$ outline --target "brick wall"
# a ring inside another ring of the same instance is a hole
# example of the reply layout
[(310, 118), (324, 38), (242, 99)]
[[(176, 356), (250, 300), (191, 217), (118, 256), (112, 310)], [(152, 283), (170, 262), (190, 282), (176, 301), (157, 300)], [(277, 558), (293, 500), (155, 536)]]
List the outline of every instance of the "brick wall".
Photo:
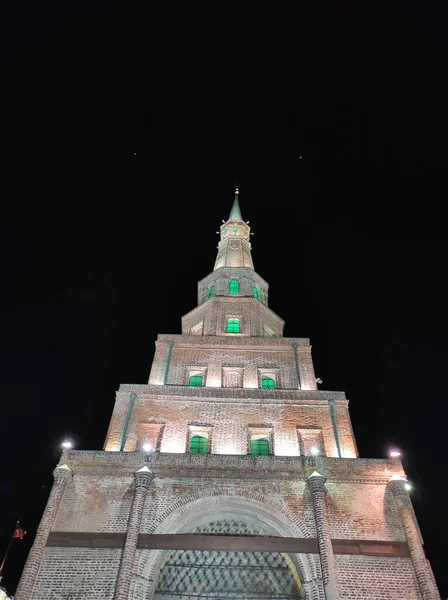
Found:
[[(141, 447), (143, 441), (149, 441), (155, 449), (159, 448), (163, 452), (183, 452), (187, 451), (188, 424), (203, 424), (213, 428), (211, 452), (223, 454), (244, 454), (248, 452), (247, 441), (247, 428), (255, 426), (272, 428), (274, 454), (298, 456), (300, 452), (299, 429), (318, 429), (322, 431), (324, 453), (329, 456), (339, 456), (334, 428), (330, 415), (328, 401), (323, 392), (316, 392), (314, 396), (258, 389), (244, 390), (235, 388), (191, 388), (187, 386), (154, 386), (150, 391), (148, 386), (144, 392), (138, 394), (127, 430), (125, 450), (133, 451)], [(122, 430), (125, 426), (127, 412), (131, 394), (124, 392), (117, 395), (117, 407), (105, 446), (105, 450), (117, 450)], [(342, 444), (343, 457), (356, 457), (357, 453), (345, 400), (337, 400), (336, 405), (337, 422)], [(163, 429), (156, 427), (153, 423), (163, 423)], [(228, 396), (228, 389), (232, 391), (232, 401)]]
[[(238, 518), (259, 519), (272, 535), (315, 538), (316, 530), (310, 492), (306, 479), (316, 469), (327, 477), (326, 501), (330, 531), (333, 539), (390, 541), (401, 542), (405, 539), (393, 499), (386, 486), (392, 475), (403, 475), (400, 460), (340, 459), (336, 458), (264, 457), (174, 454), (155, 453), (147, 456), (139, 452), (96, 452), (68, 451), (61, 456), (61, 463), (68, 463), (74, 475), (67, 487), (52, 531), (125, 533), (134, 493), (134, 473), (146, 463), (156, 476), (149, 490), (143, 514), (141, 533), (187, 532), (208, 519), (216, 519), (221, 514), (233, 514)], [(116, 549), (47, 547), (33, 594), (34, 600), (112, 598), (120, 553)], [(397, 600), (420, 598), (410, 559), (396, 557), (335, 555), (335, 565), (340, 600), (392, 599)], [(145, 591), (157, 575), (159, 551), (139, 551), (134, 569), (140, 575), (133, 578), (131, 589), (133, 599), (145, 598)], [(315, 563), (318, 555), (297, 555), (302, 576), (308, 578), (320, 568)]]
[[(305, 528), (302, 535), (315, 535), (312, 507), (305, 478), (316, 468), (327, 476), (327, 503), (331, 533), (334, 539), (357, 539), (395, 541), (403, 541), (404, 537), (392, 497), (385, 487), (391, 473), (402, 473), (400, 463), (392, 461), (370, 461), (359, 459), (332, 459), (320, 457), (308, 467), (301, 459), (262, 457), (233, 457), (156, 454), (149, 457), (148, 465), (157, 476), (150, 489), (143, 519), (142, 532), (151, 532), (153, 526), (165, 512), (186, 504), (194, 498), (208, 493), (239, 496), (260, 494), (292, 515), (300, 516)], [(73, 470), (73, 479), (67, 487), (53, 529), (57, 531), (125, 532), (133, 495), (133, 473), (144, 464), (144, 457), (138, 453), (86, 453), (84, 457), (76, 453), (82, 460), (91, 457), (90, 465), (76, 464), (77, 460), (67, 461)], [(115, 467), (99, 460), (101, 455), (115, 459)], [(363, 476), (364, 482), (355, 481)], [(345, 481), (350, 475), (354, 480)]]
[(268, 304), (268, 293), (269, 287), (267, 282), (263, 279), (253, 270), (237, 268), (220, 268), (210, 273), (198, 283), (198, 306), (208, 299), (210, 286), (214, 285), (215, 296), (220, 296), (227, 295), (229, 291), (229, 283), (231, 279), (238, 279), (240, 282), (240, 293), (246, 296), (253, 297), (253, 287), (257, 286), (261, 292), (261, 297), (260, 301), (267, 306)]
[(55, 521), (54, 531), (75, 531), (100, 532), (104, 531), (117, 532), (125, 532), (133, 497), (133, 477), (124, 475), (116, 476), (103, 472), (96, 475), (83, 475), (75, 473), (71, 483), (67, 488)]
[(120, 557), (120, 550), (114, 549), (62, 548), (46, 548), (41, 568), (38, 574), (36, 583), (33, 592), (33, 600), (94, 600), (112, 598)]
[(269, 308), (257, 299), (253, 297), (245, 297), (237, 295), (212, 298), (182, 317), (182, 330), (183, 334), (189, 334), (191, 329), (200, 321), (204, 322), (203, 336), (220, 336), (226, 334), (227, 317), (239, 317), (241, 329), (240, 335), (251, 336), (266, 336), (263, 327), (264, 322), (271, 328), (276, 336), (282, 336), (284, 321)]
[(335, 555), (335, 568), (338, 591), (340, 600), (421, 600), (421, 597), (410, 558), (390, 557), (351, 556)]
[(332, 538), (339, 539), (377, 539), (395, 541), (406, 541), (392, 495), (386, 485), (362, 483), (363, 484), (337, 482), (339, 483), (327, 482), (327, 504), (329, 523)]

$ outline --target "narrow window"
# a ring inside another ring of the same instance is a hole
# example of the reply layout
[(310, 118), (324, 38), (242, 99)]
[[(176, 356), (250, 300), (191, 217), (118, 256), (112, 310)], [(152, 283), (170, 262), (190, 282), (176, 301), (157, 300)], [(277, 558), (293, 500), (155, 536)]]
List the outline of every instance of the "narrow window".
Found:
[(253, 294), (256, 299), (259, 299), (259, 291), (257, 287), (255, 285), (253, 289)]
[(190, 377), (189, 382), (189, 386), (194, 387), (202, 387), (203, 383), (203, 375), (199, 374), (200, 375), (194, 375)]
[(215, 288), (213, 284), (209, 289), (208, 298), (210, 298), (214, 297), (215, 293)]
[(235, 279), (229, 281), (229, 294), (238, 294), (239, 292), (239, 281)]
[(190, 443), (189, 454), (208, 454), (208, 438), (196, 435), (191, 437)]
[(265, 389), (276, 389), (275, 380), (270, 377), (267, 377), (263, 376), (262, 379), (262, 388)]
[(235, 225), (233, 228), (233, 232), (236, 233), (238, 232), (238, 227)]
[(270, 454), (269, 449), (269, 443), (268, 439), (263, 438), (259, 439), (251, 439), (251, 445), (250, 452), (252, 456), (267, 456)]
[(236, 318), (229, 318), (227, 322), (227, 332), (230, 333), (240, 333), (240, 320)]

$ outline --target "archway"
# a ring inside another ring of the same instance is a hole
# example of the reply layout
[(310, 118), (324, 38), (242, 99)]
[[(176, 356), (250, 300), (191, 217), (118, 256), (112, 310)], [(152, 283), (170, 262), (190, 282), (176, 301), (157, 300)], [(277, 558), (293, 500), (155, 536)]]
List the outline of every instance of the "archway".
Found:
[[(165, 553), (155, 584), (154, 600), (177, 600), (185, 598), (200, 599), (221, 599), (256, 600), (271, 599), (294, 600), (302, 598), (300, 578), (295, 565), (288, 554), (276, 552), (246, 552), (198, 550), (177, 550)], [(251, 522), (246, 518), (238, 518), (233, 515), (220, 514), (217, 519), (195, 527), (193, 533), (258, 536), (269, 534), (260, 523)]]
[[(249, 553), (245, 556), (241, 553), (200, 555), (200, 551), (182, 551), (140, 550), (131, 598), (149, 600), (155, 598), (166, 600), (173, 598), (177, 600), (181, 598), (239, 598), (305, 598), (309, 600), (317, 600), (321, 597), (318, 580), (319, 568), (314, 555), (273, 553)], [(311, 537), (311, 533), (303, 520), (294, 515), (285, 507), (260, 494), (233, 495), (211, 491), (181, 498), (157, 520), (158, 524), (151, 528), (150, 533), (185, 533), (189, 532), (206, 533), (212, 528), (224, 532), (245, 535), (271, 535), (283, 537)], [(266, 595), (248, 595), (246, 588), (250, 587), (250, 582), (257, 582), (258, 587), (253, 587), (252, 591), (259, 588), (258, 579), (253, 576), (258, 573), (266, 574), (260, 579), (264, 582)], [(194, 592), (189, 595), (187, 586), (194, 572), (201, 575), (195, 579)], [(231, 586), (237, 587), (240, 595), (231, 594)], [(207, 571), (207, 561), (214, 567)], [(236, 568), (242, 576), (234, 577)], [(223, 576), (218, 577), (219, 569)], [(214, 585), (215, 592), (210, 591)]]

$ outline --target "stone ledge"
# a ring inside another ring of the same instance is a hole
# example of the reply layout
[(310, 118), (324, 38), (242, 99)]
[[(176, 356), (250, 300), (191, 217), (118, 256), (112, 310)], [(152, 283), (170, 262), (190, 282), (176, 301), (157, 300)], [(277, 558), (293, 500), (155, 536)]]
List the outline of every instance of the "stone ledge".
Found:
[(63, 450), (59, 464), (67, 464), (75, 474), (98, 474), (116, 476), (131, 476), (145, 464), (154, 472), (157, 478), (181, 479), (187, 477), (229, 479), (285, 479), (304, 480), (316, 470), (327, 479), (327, 487), (333, 483), (351, 482), (387, 484), (392, 475), (406, 477), (400, 459), (374, 459), (290, 456), (280, 456), (220, 455), (216, 454), (200, 455), (191, 455), (187, 453), (164, 453), (156, 452), (148, 455), (142, 452), (85, 451), (77, 450)]
[[(338, 404), (348, 405), (348, 401), (343, 391), (327, 391), (286, 389), (262, 390), (258, 388), (243, 388), (205, 387), (191, 387), (186, 385), (120, 384), (119, 389), (116, 393), (117, 397), (133, 392), (139, 395), (139, 397), (166, 396), (171, 400), (179, 399), (184, 400), (187, 396), (190, 400), (207, 398), (213, 401), (237, 402), (241, 399), (263, 404), (276, 403), (292, 404), (296, 403), (303, 405), (309, 404), (318, 405), (323, 403), (327, 404), (329, 399), (333, 399)], [(228, 397), (230, 389), (231, 398)]]
[(174, 341), (185, 346), (204, 346), (208, 348), (213, 345), (221, 349), (226, 346), (233, 348), (236, 346), (242, 346), (246, 349), (251, 346), (256, 350), (265, 349), (270, 347), (277, 348), (283, 348), (292, 352), (292, 343), (297, 343), (299, 347), (310, 347), (309, 338), (290, 338), (270, 336), (268, 337), (243, 336), (239, 337), (219, 336), (200, 336), (185, 334), (159, 334), (156, 341)]

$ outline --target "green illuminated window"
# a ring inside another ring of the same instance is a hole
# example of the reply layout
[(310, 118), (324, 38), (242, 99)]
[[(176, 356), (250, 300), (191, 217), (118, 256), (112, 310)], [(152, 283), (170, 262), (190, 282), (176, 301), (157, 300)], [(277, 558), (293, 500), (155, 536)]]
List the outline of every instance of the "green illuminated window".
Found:
[(215, 288), (213, 284), (209, 289), (208, 298), (212, 298), (215, 294)]
[(275, 380), (269, 377), (262, 377), (262, 388), (265, 389), (275, 389), (276, 385), (275, 384)]
[(230, 333), (240, 333), (240, 320), (236, 318), (229, 318), (227, 322), (227, 332)]
[(193, 436), (190, 441), (190, 445), (189, 452), (191, 454), (208, 454), (208, 438), (200, 436)]
[(235, 279), (229, 281), (229, 294), (238, 294), (239, 292), (239, 281)]
[(269, 449), (269, 441), (266, 439), (255, 439), (251, 441), (250, 452), (252, 456), (267, 456), (270, 454)]
[(238, 227), (235, 225), (233, 228), (233, 232), (236, 233), (238, 232)]
[(203, 383), (203, 377), (200, 373), (199, 375), (194, 375), (190, 377), (189, 382), (189, 386), (194, 387), (202, 387)]
[(253, 289), (253, 294), (256, 299), (259, 299), (259, 291), (257, 287), (255, 285)]

